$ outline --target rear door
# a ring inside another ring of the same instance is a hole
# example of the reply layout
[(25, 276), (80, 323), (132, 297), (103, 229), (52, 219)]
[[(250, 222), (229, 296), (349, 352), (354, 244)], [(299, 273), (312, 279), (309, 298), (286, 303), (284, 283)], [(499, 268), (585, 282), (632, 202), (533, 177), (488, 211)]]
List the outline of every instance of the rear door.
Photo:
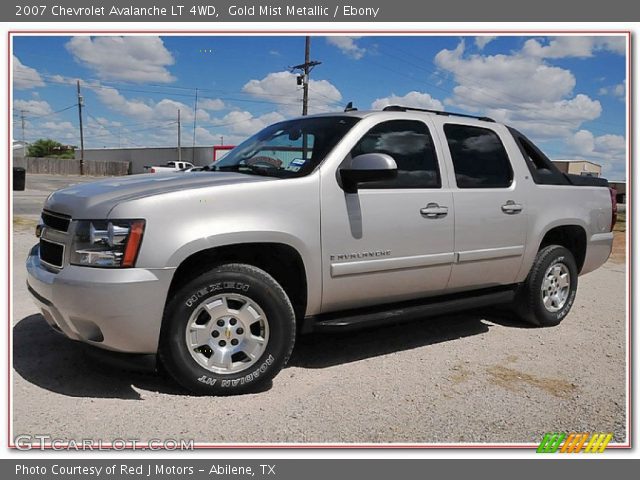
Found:
[(455, 232), (454, 251), (456, 256), (447, 290), (453, 291), (474, 287), (488, 287), (513, 283), (520, 268), (525, 247), (527, 226), (527, 208), (523, 185), (519, 186), (510, 158), (497, 130), (498, 126), (489, 126), (484, 123), (477, 125), (441, 121), (439, 132), (442, 136), (446, 158), (450, 166), (450, 181), (453, 188), (455, 215)]

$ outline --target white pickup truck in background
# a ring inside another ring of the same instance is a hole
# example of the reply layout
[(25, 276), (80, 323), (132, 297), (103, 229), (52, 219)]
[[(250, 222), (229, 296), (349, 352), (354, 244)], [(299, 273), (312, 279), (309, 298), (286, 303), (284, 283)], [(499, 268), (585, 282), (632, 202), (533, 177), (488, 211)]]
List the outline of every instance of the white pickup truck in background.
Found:
[(145, 173), (171, 173), (194, 167), (193, 163), (178, 161), (171, 161), (162, 166), (144, 166)]

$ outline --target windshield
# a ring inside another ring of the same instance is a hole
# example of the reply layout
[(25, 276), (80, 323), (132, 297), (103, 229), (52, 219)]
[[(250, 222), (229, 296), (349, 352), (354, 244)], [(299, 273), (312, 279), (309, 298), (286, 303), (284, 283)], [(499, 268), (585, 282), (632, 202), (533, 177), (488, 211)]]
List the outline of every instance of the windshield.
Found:
[(208, 166), (204, 170), (221, 171), (237, 171), (243, 173), (271, 176), (282, 178), (300, 177), (308, 174), (316, 168), (344, 135), (358, 122), (359, 118), (343, 116), (323, 117), (305, 118), (281, 122), (267, 127), (232, 150), (221, 159)]

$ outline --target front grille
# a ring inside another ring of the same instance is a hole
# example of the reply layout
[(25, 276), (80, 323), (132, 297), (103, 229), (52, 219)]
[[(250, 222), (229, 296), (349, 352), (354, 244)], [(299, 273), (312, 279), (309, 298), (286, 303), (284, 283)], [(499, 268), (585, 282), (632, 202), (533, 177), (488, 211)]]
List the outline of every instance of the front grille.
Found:
[(62, 268), (63, 264), (64, 252), (64, 245), (52, 242), (41, 238), (40, 241), (40, 257), (41, 261), (47, 264), (57, 268)]
[(44, 225), (58, 231), (67, 232), (71, 219), (69, 216), (48, 211), (44, 210), (41, 215), (42, 219)]

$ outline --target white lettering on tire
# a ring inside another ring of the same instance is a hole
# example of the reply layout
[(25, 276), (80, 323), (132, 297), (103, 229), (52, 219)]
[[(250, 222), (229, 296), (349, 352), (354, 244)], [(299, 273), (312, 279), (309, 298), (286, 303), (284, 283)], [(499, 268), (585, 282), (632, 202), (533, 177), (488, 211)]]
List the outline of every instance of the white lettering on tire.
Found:
[(235, 387), (239, 385), (243, 385), (252, 381), (256, 379), (267, 370), (269, 366), (273, 364), (275, 358), (270, 354), (261, 365), (257, 369), (250, 373), (242, 377), (236, 379), (228, 380), (222, 380), (219, 386), (226, 388), (231, 387)]
[(213, 386), (216, 383), (217, 379), (209, 377), (205, 375), (202, 375), (202, 376), (198, 378), (198, 381), (207, 385)]
[(208, 285), (200, 289), (188, 298), (185, 302), (185, 306), (189, 308), (191, 307), (204, 297), (212, 293), (222, 290), (237, 290), (243, 292), (248, 292), (250, 288), (250, 285), (245, 283), (230, 281), (228, 282), (220, 282)]

